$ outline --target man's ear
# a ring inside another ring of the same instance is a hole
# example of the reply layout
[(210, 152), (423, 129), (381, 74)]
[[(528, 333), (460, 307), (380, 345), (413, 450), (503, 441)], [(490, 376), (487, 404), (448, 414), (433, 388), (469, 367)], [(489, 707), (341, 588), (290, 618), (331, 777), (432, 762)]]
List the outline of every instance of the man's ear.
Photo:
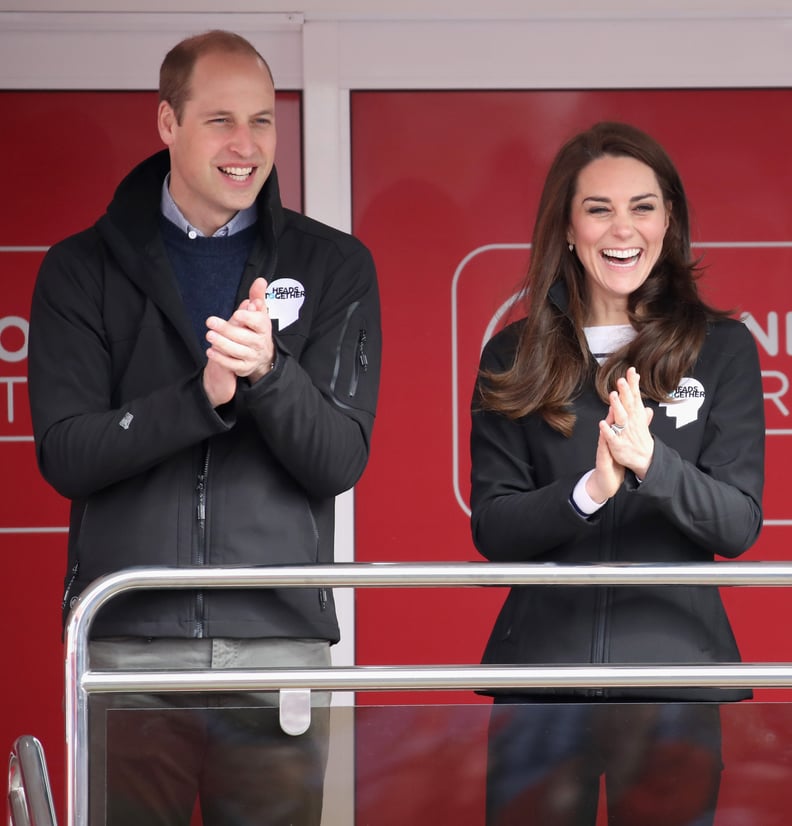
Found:
[(178, 125), (176, 115), (170, 104), (166, 101), (160, 101), (157, 114), (157, 124), (160, 137), (165, 145), (170, 146), (174, 140), (175, 129)]

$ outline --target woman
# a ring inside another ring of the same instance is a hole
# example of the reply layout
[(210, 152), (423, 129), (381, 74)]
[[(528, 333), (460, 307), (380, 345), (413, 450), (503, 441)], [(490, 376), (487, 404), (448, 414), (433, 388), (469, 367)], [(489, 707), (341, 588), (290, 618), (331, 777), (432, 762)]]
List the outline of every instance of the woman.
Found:
[[(498, 333), (485, 347), (473, 402), (471, 519), (474, 541), (481, 554), (492, 561), (682, 563), (737, 557), (756, 541), (762, 522), (764, 427), (761, 375), (755, 343), (744, 325), (701, 300), (691, 251), (687, 200), (678, 172), (662, 147), (646, 133), (622, 123), (600, 123), (566, 142), (552, 164), (542, 192), (525, 286), (527, 316)], [(729, 701), (750, 696), (748, 691), (698, 688), (589, 690), (580, 688), (496, 696), (491, 725), (488, 776), (488, 823), (595, 823), (599, 775), (605, 773), (611, 823), (653, 824), (648, 811), (684, 796), (680, 785), (672, 796), (650, 776), (671, 743), (685, 742), (687, 760), (673, 762), (687, 787), (694, 776), (694, 801), (655, 814), (663, 825), (711, 823), (720, 775), (720, 731), (716, 705), (686, 703), (671, 716), (661, 707), (608, 707), (608, 701)], [(552, 587), (512, 588), (499, 615), (484, 654), (484, 663), (699, 663), (739, 661), (739, 652), (716, 587), (700, 586)], [(525, 819), (527, 802), (546, 807), (539, 820)], [(638, 748), (643, 763), (628, 771), (628, 752), (634, 764)]]

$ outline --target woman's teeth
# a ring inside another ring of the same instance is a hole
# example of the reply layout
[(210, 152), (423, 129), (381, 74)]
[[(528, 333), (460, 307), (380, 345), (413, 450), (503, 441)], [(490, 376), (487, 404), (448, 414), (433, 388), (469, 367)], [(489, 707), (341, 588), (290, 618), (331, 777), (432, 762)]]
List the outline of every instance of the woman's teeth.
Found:
[(631, 248), (629, 249), (606, 249), (601, 252), (602, 256), (611, 263), (619, 265), (630, 265), (635, 263), (641, 255), (641, 248)]

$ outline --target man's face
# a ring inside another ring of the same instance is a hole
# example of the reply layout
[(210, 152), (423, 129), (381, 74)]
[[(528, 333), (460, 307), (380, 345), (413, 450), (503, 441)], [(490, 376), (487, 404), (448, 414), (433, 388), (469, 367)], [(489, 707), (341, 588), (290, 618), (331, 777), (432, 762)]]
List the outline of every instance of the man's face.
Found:
[(160, 136), (169, 149), (171, 160), (170, 193), (188, 222), (209, 236), (242, 209), (252, 205), (272, 169), (276, 143), (275, 116), (275, 91), (267, 68), (254, 57), (236, 54), (210, 53), (197, 59), (190, 81), (190, 95), (184, 107), (180, 125), (169, 103), (162, 101), (158, 113), (158, 125)]

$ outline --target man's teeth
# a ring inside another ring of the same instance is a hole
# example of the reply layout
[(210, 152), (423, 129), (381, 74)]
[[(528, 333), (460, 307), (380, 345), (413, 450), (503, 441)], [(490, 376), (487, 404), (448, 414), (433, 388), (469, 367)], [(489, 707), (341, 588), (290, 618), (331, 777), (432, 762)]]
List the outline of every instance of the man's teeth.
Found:
[(240, 182), (246, 180), (252, 173), (253, 169), (252, 165), (247, 167), (221, 167), (220, 170), (225, 174), (232, 178), (232, 179)]
[(640, 255), (641, 251), (640, 248), (633, 248), (624, 250), (618, 249), (605, 249), (601, 252), (605, 257), (625, 260), (635, 258)]

